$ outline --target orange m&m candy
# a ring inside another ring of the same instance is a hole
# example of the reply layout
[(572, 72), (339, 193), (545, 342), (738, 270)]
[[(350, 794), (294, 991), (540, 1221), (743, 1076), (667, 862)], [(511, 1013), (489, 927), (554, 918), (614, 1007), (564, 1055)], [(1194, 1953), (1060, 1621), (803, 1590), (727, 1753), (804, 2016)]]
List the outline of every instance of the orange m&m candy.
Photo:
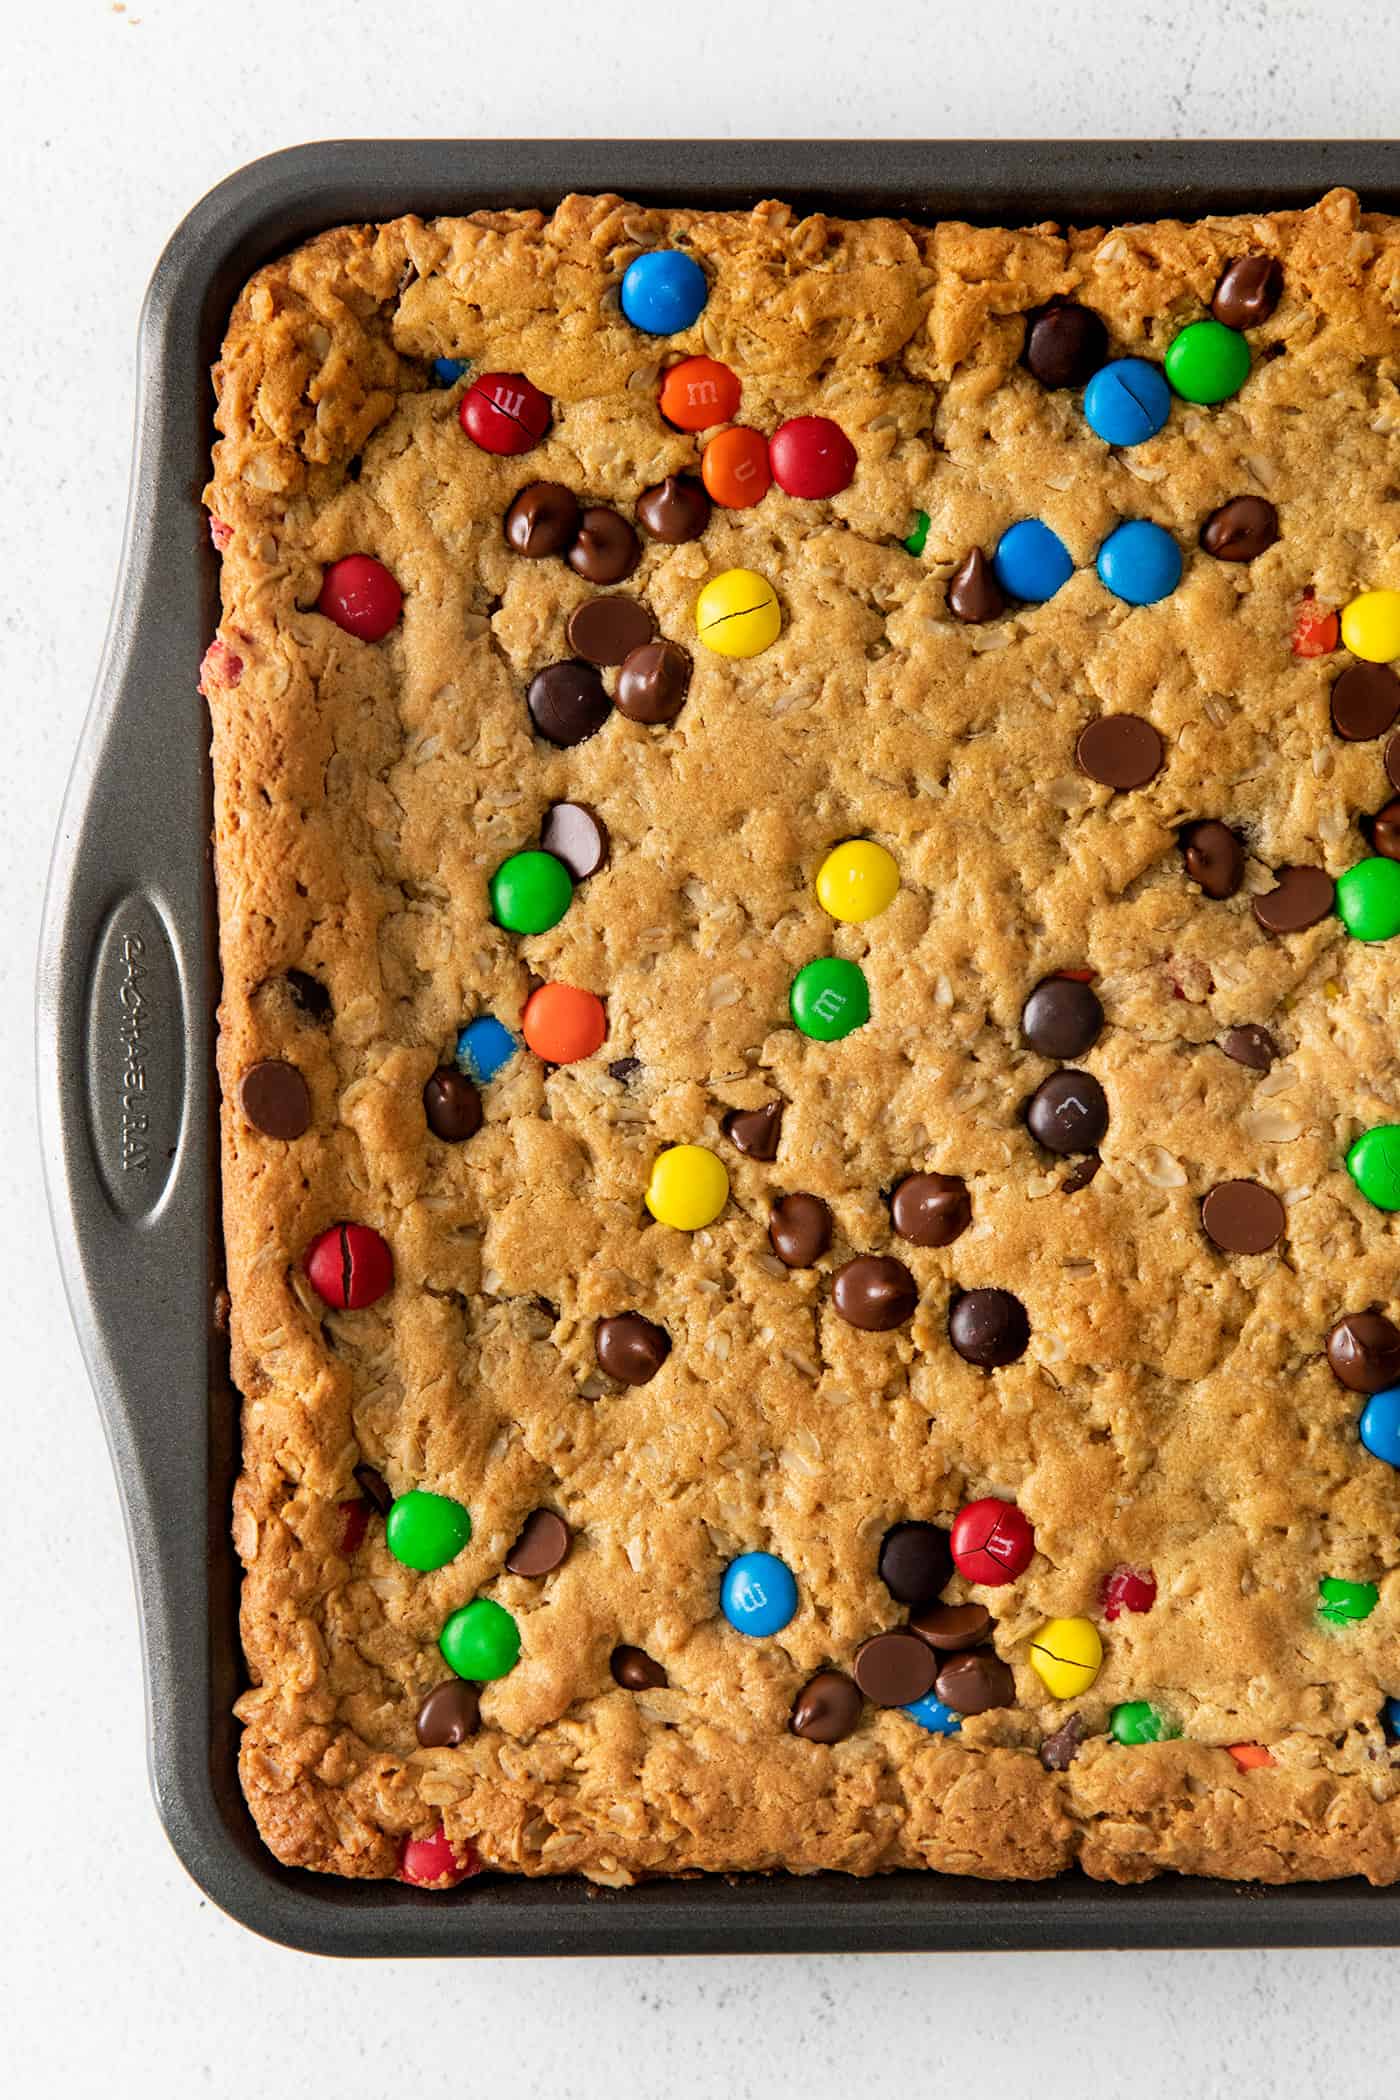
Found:
[(702, 481), (714, 503), (729, 508), (745, 508), (757, 503), (770, 486), (771, 478), (767, 441), (761, 433), (749, 427), (734, 425), (722, 431), (705, 447), (701, 462)]
[(731, 421), (739, 406), (741, 387), (738, 377), (728, 365), (707, 357), (697, 356), (682, 360), (665, 372), (659, 398), (660, 413), (676, 428), (695, 433)]
[(545, 984), (532, 993), (523, 1010), (522, 1029), (527, 1046), (544, 1061), (555, 1064), (567, 1064), (592, 1055), (600, 1048), (608, 1032), (604, 1003), (590, 991), (562, 984)]
[(1227, 1746), (1229, 1754), (1240, 1770), (1244, 1771), (1274, 1766), (1276, 1762), (1266, 1747), (1256, 1743), (1242, 1743), (1235, 1745)]

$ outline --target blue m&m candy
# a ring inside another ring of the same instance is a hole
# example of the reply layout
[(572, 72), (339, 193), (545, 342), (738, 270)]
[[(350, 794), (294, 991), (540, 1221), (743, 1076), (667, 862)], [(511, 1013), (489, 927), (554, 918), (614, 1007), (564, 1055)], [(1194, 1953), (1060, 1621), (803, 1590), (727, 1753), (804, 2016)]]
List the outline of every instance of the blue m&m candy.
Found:
[(438, 357), (433, 360), (433, 375), (439, 386), (448, 387), (453, 385), (461, 378), (468, 368), (467, 361), (448, 357)]
[(904, 1706), (901, 1710), (927, 1732), (937, 1735), (948, 1736), (957, 1733), (961, 1726), (961, 1717), (930, 1692), (917, 1702)]
[(495, 1077), (515, 1054), (518, 1047), (516, 1039), (494, 1016), (480, 1016), (465, 1026), (458, 1035), (454, 1059), (458, 1068), (478, 1085), (484, 1084)]
[(625, 317), (636, 327), (652, 334), (672, 334), (691, 326), (705, 306), (709, 288), (703, 271), (691, 256), (676, 250), (651, 250), (636, 257), (623, 276), (620, 299)]
[(1009, 595), (1029, 603), (1041, 603), (1051, 599), (1073, 574), (1073, 560), (1059, 537), (1039, 519), (1025, 519), (1011, 526), (1001, 537), (992, 562), (997, 580)]
[(1400, 1385), (1380, 1391), (1371, 1396), (1360, 1418), (1359, 1433), (1362, 1444), (1371, 1455), (1400, 1470)]
[(1176, 589), (1182, 575), (1182, 556), (1176, 541), (1161, 527), (1147, 520), (1129, 520), (1117, 527), (1101, 545), (1096, 564), (1099, 577), (1107, 589), (1130, 605), (1148, 605), (1159, 601)]
[(774, 1555), (760, 1550), (739, 1555), (725, 1570), (721, 1587), (721, 1603), (726, 1619), (739, 1631), (754, 1638), (770, 1636), (784, 1629), (797, 1611), (798, 1597), (796, 1581), (787, 1565)]
[(1390, 1697), (1385, 1700), (1380, 1716), (1382, 1727), (1389, 1742), (1400, 1743), (1400, 1697)]
[(1141, 358), (1117, 359), (1102, 367), (1089, 381), (1082, 399), (1085, 417), (1093, 431), (1109, 445), (1127, 448), (1147, 441), (1165, 426), (1170, 412), (1171, 390), (1159, 369)]

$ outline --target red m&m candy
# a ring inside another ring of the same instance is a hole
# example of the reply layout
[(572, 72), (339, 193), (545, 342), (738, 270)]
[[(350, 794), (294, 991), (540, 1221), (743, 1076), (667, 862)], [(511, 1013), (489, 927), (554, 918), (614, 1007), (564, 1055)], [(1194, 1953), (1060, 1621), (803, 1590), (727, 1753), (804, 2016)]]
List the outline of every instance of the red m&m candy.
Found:
[(850, 440), (835, 422), (820, 416), (804, 416), (785, 421), (772, 436), (769, 449), (773, 476), (782, 490), (795, 497), (809, 499), (830, 497), (847, 488), (853, 477), (858, 457)]
[(367, 1531), (370, 1509), (369, 1503), (359, 1497), (339, 1503), (338, 1507), (342, 1521), (340, 1543), (340, 1552), (346, 1557), (352, 1556), (363, 1542)]
[(741, 394), (741, 382), (730, 367), (709, 357), (699, 356), (685, 359), (670, 368), (664, 376), (659, 398), (659, 405), (662, 416), (675, 427), (688, 432), (698, 432), (719, 424), (731, 422), (738, 411)]
[(1156, 1601), (1157, 1585), (1152, 1571), (1137, 1569), (1122, 1563), (1108, 1574), (1102, 1585), (1103, 1618), (1114, 1621), (1125, 1611), (1137, 1614), (1148, 1612)]
[(458, 412), (462, 430), (481, 448), (496, 455), (515, 456), (531, 450), (544, 436), (552, 419), (552, 401), (520, 373), (487, 373), (479, 376), (462, 398)]
[(969, 1581), (986, 1586), (1001, 1586), (1013, 1580), (1027, 1567), (1034, 1553), (1034, 1529), (1018, 1507), (995, 1498), (983, 1498), (963, 1506), (954, 1522), (949, 1539), (956, 1569)]
[(1293, 656), (1303, 660), (1327, 655), (1337, 650), (1340, 638), (1340, 619), (1337, 611), (1320, 603), (1313, 597), (1305, 595), (1299, 603), (1295, 613), (1291, 644)]
[(305, 1260), (305, 1271), (313, 1287), (327, 1304), (337, 1309), (362, 1309), (378, 1301), (393, 1285), (393, 1259), (388, 1245), (377, 1231), (361, 1225), (341, 1224), (327, 1229), (312, 1243)]
[(469, 1844), (460, 1852), (453, 1847), (441, 1822), (427, 1839), (406, 1839), (402, 1850), (399, 1879), (412, 1885), (431, 1888), (448, 1888), (481, 1872), (482, 1864), (473, 1846)]
[(371, 557), (357, 553), (334, 562), (325, 570), (316, 608), (345, 631), (370, 643), (382, 638), (397, 624), (402, 608), (402, 591), (386, 566)]

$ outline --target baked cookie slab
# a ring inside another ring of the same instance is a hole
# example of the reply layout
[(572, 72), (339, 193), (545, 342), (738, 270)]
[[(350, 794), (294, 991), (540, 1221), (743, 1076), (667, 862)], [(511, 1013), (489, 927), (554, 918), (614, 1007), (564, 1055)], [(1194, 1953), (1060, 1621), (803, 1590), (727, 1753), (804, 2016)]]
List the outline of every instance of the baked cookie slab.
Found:
[(233, 1523), (245, 1579), (242, 1781), (265, 1841), (289, 1864), (442, 1886), (480, 1868), (618, 1883), (689, 1871), (931, 1868), (990, 1877), (1400, 1878), (1400, 1132), (1400, 677), (1400, 227), (1339, 190), (1305, 212), (1073, 231), (649, 209), (604, 195), (532, 211), (332, 230), (258, 273), (237, 302), (220, 363), (210, 523), (222, 557), (223, 619), (202, 674), (213, 726), (221, 948), (224, 1213), (245, 1458)]

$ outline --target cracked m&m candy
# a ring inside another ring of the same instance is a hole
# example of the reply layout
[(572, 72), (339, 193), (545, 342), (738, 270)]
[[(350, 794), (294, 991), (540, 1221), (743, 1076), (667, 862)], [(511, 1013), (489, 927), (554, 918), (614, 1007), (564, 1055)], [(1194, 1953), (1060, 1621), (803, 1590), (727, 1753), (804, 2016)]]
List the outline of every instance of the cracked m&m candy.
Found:
[(818, 900), (831, 917), (846, 923), (862, 923), (885, 911), (895, 898), (900, 882), (898, 864), (885, 848), (869, 840), (853, 839), (836, 846), (825, 858), (818, 873), (816, 884)]
[(393, 1261), (389, 1247), (379, 1233), (368, 1227), (355, 1224), (340, 1224), (323, 1231), (311, 1245), (305, 1259), (305, 1271), (314, 1289), (327, 1304), (337, 1309), (365, 1309), (386, 1294), (393, 1284)]
[(497, 923), (506, 930), (522, 934), (538, 934), (555, 926), (569, 907), (573, 892), (572, 878), (562, 861), (549, 852), (533, 849), (512, 855), (497, 868), (489, 883), (492, 912)]
[(357, 553), (335, 561), (325, 570), (316, 608), (342, 629), (362, 640), (374, 643), (387, 635), (399, 620), (403, 602), (401, 589), (387, 567), (372, 557)]
[(545, 436), (553, 416), (551, 399), (520, 373), (492, 373), (480, 374), (463, 396), (457, 413), (462, 430), (481, 449), (500, 456), (517, 456), (530, 450)]
[(1400, 658), (1400, 589), (1375, 589), (1360, 594), (1343, 608), (1339, 619), (1342, 643), (1353, 655), (1364, 661), (1386, 663)]
[(679, 250), (661, 249), (646, 251), (634, 259), (623, 276), (620, 295), (623, 314), (632, 325), (645, 332), (655, 334), (674, 334), (691, 326), (705, 307), (709, 286), (702, 268), (692, 257)]
[(949, 1539), (955, 1567), (968, 1581), (985, 1586), (1003, 1586), (1021, 1575), (1034, 1555), (1034, 1531), (1029, 1521), (1016, 1505), (990, 1496), (965, 1504), (956, 1516)]
[(789, 1002), (791, 1018), (801, 1033), (815, 1040), (830, 1042), (843, 1038), (866, 1023), (870, 1015), (870, 994), (864, 974), (857, 964), (841, 958), (822, 958), (805, 965), (795, 976), (790, 987)]
[(1379, 1595), (1378, 1587), (1370, 1582), (1328, 1577), (1321, 1579), (1318, 1586), (1318, 1611), (1321, 1618), (1331, 1624), (1340, 1625), (1355, 1623), (1365, 1620), (1375, 1608)]
[(738, 1555), (726, 1568), (721, 1585), (721, 1604), (725, 1617), (736, 1630), (752, 1637), (768, 1637), (782, 1630), (793, 1619), (798, 1607), (797, 1583), (787, 1565), (775, 1555), (761, 1550)]
[(1060, 537), (1039, 519), (1024, 519), (1011, 526), (999, 540), (992, 563), (996, 580), (1008, 595), (1028, 603), (1044, 603), (1054, 596), (1073, 575), (1074, 562)]
[(1082, 1617), (1052, 1619), (1040, 1628), (1031, 1645), (1030, 1660), (1052, 1698), (1059, 1700), (1080, 1696), (1092, 1686), (1100, 1670), (1103, 1654), (1101, 1638), (1092, 1622)]
[(1124, 602), (1138, 606), (1153, 604), (1168, 596), (1177, 586), (1182, 576), (1182, 556), (1176, 542), (1165, 529), (1148, 520), (1134, 519), (1120, 524), (1101, 545), (1096, 562), (1097, 573), (1104, 586)]
[(665, 371), (658, 402), (662, 416), (677, 429), (694, 433), (734, 420), (741, 398), (741, 381), (729, 366), (710, 357), (698, 356), (684, 359)]
[(1336, 910), (1351, 936), (1365, 942), (1378, 942), (1392, 939), (1400, 930), (1400, 862), (1380, 855), (1362, 860), (1336, 879)]
[(781, 615), (776, 593), (766, 578), (752, 570), (732, 569), (719, 574), (703, 587), (696, 601), (695, 618), (698, 638), (714, 653), (735, 658), (747, 658), (759, 654), (777, 640), (781, 629)]
[(700, 1230), (717, 1220), (729, 1197), (728, 1172), (717, 1156), (706, 1148), (690, 1144), (682, 1144), (665, 1149), (654, 1161), (644, 1201), (652, 1216), (660, 1223), (688, 1231)]
[(512, 1615), (491, 1599), (478, 1597), (451, 1614), (439, 1635), (440, 1653), (458, 1676), (477, 1682), (489, 1682), (508, 1674), (518, 1659), (521, 1644), (519, 1629)]
[(819, 416), (800, 416), (784, 422), (773, 435), (769, 447), (773, 477), (784, 492), (799, 499), (818, 499), (834, 496), (848, 487), (854, 475), (857, 459), (855, 448), (845, 433), (832, 419)]
[(1395, 1468), (1400, 1469), (1400, 1387), (1391, 1387), (1371, 1396), (1360, 1418), (1359, 1433), (1362, 1445), (1372, 1456)]
[(1164, 428), (1170, 413), (1170, 390), (1158, 367), (1139, 357), (1115, 360), (1101, 367), (1086, 384), (1083, 401), (1084, 415), (1094, 433), (1112, 446), (1132, 447), (1148, 440)]
[(1346, 1153), (1346, 1167), (1357, 1188), (1376, 1207), (1388, 1212), (1400, 1210), (1400, 1123), (1374, 1126), (1356, 1139)]
[(390, 1553), (403, 1564), (420, 1572), (432, 1572), (455, 1558), (470, 1540), (472, 1531), (470, 1515), (464, 1506), (453, 1498), (417, 1488), (395, 1499), (386, 1517), (385, 1536)]

